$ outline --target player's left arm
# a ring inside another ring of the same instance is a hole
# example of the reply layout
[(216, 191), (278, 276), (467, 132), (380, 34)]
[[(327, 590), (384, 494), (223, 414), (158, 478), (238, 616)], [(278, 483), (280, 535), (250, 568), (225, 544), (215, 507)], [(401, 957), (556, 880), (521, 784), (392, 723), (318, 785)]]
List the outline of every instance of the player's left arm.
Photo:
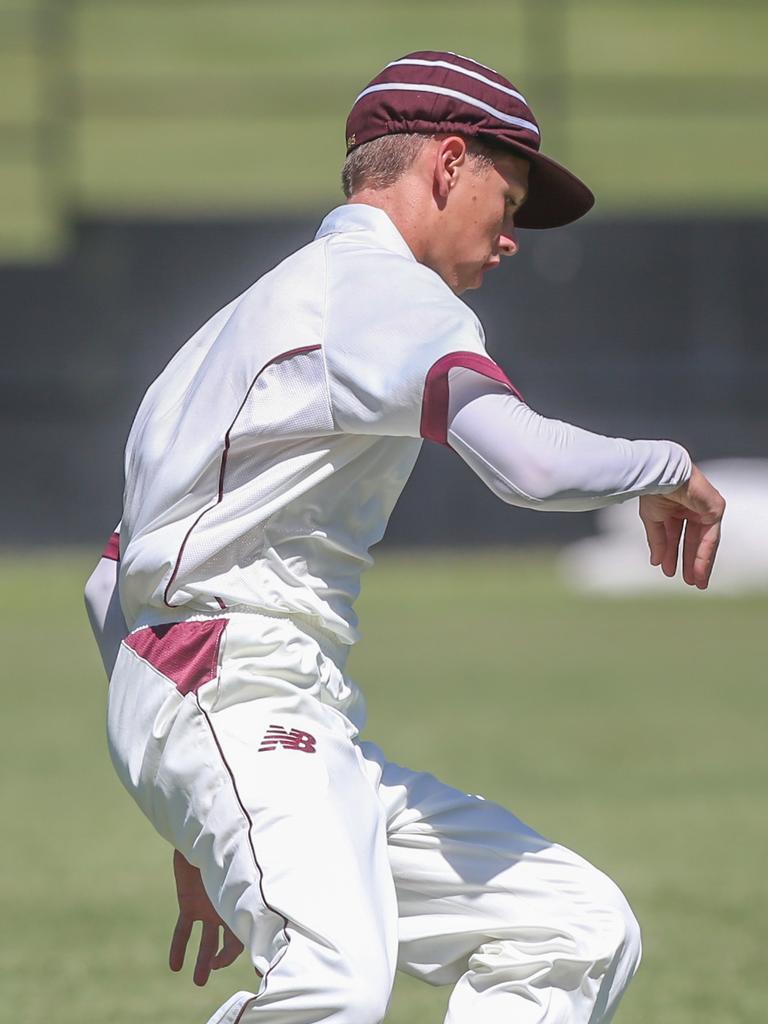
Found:
[(654, 494), (640, 497), (640, 517), (645, 527), (652, 565), (661, 567), (667, 577), (675, 576), (681, 539), (683, 539), (682, 566), (683, 579), (689, 585), (702, 589), (707, 589), (720, 541), (722, 521), (726, 505), (725, 500), (697, 466), (693, 466), (690, 477), (678, 489), (666, 495)]
[(600, 435), (566, 422), (541, 416), (501, 384), (485, 380), (470, 371), (461, 370), (452, 381), (446, 436), (448, 445), (462, 457), (500, 498), (511, 504), (546, 511), (588, 511), (644, 494), (672, 492), (688, 480), (692, 470), (691, 458), (682, 446), (671, 441), (635, 440)]
[(102, 556), (85, 585), (84, 596), (86, 608), (92, 630), (98, 646), (107, 675), (111, 676), (121, 642), (128, 633), (121, 608), (118, 588), (119, 556), (117, 535), (113, 534)]
[(502, 385), (485, 380), (468, 370), (460, 370), (452, 381), (446, 436), (447, 442), (499, 497), (511, 504), (547, 511), (585, 511), (639, 496), (641, 518), (645, 527), (653, 565), (660, 565), (667, 576), (675, 574), (681, 536), (683, 532), (683, 578), (687, 584), (706, 589), (720, 539), (720, 526), (726, 502), (695, 465), (684, 448), (672, 441), (623, 439), (599, 435), (567, 423), (540, 416)]

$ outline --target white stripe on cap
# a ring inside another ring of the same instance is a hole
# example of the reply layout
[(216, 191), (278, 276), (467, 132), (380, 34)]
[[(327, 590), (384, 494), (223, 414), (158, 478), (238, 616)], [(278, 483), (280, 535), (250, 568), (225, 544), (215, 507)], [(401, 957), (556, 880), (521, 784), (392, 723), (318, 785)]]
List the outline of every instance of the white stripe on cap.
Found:
[(492, 88), (518, 99), (527, 105), (525, 98), (520, 92), (512, 88), (497, 83), (477, 72), (443, 60), (431, 60), (416, 58), (406, 58), (392, 62), (386, 66), (387, 68), (400, 65), (433, 66), (443, 67), (481, 82)]
[(465, 60), (486, 71), (496, 74), (501, 74), (497, 70), (483, 64), (465, 55), (459, 54), (453, 51), (444, 51), (451, 56), (458, 57), (463, 60)]
[(356, 98), (355, 103), (371, 93), (385, 91), (405, 91), (424, 92), (452, 97), (461, 100), (469, 105), (482, 110), (496, 117), (505, 123), (530, 130), (539, 136), (539, 129), (533, 122), (507, 114), (471, 96), (459, 91), (431, 85), (408, 83), (381, 83), (367, 87)]

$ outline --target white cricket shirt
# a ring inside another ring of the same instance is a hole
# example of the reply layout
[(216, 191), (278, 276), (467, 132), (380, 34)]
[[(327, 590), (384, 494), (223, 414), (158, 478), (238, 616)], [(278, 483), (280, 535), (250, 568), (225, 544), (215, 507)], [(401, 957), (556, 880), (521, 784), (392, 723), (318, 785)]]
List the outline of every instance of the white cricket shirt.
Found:
[(607, 438), (538, 416), (523, 403), (501, 369), (487, 355), (478, 318), (433, 271), (418, 262), (387, 215), (377, 208), (353, 203), (334, 210), (322, 223), (315, 240), (288, 258), (212, 318), (182, 348), (146, 392), (127, 443), (124, 511), (120, 535), (120, 599), (128, 628), (208, 613), (248, 610), (300, 618), (348, 645), (356, 639), (355, 601), (371, 546), (383, 537), (387, 521), (417, 458), (422, 437), (451, 446), (505, 502), (545, 509), (588, 509), (646, 492), (671, 490), (687, 479), (692, 466), (685, 450), (671, 442)]
[(120, 598), (129, 629), (141, 622), (170, 620), (184, 613), (240, 608), (307, 616), (348, 644), (356, 638), (353, 603), (359, 591), (361, 572), (370, 562), (369, 548), (382, 537), (392, 509), (414, 465), (423, 436), (446, 440), (449, 369), (465, 365), (499, 382), (507, 378), (487, 356), (479, 320), (434, 271), (418, 263), (385, 212), (369, 206), (349, 204), (332, 211), (323, 222), (314, 241), (293, 254), (218, 313), (185, 344), (147, 391), (133, 424), (126, 448), (124, 510), (121, 528)]

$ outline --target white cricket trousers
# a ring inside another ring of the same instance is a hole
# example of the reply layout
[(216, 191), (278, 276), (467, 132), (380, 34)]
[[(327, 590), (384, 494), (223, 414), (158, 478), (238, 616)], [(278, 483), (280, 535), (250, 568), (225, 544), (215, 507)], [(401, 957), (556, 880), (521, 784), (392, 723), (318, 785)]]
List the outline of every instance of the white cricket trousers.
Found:
[(237, 993), (209, 1019), (210, 1024), (377, 1024), (385, 1018), (396, 968), (434, 984), (453, 984), (446, 1024), (594, 1024), (609, 1021), (640, 960), (640, 937), (636, 921), (617, 885), (576, 854), (543, 838), (501, 807), (443, 784), (430, 775), (390, 764), (375, 745), (357, 740), (355, 727), (338, 708), (350, 697), (327, 643), (284, 619), (244, 614), (138, 629), (124, 641), (110, 684), (108, 723), (110, 751), (120, 778), (158, 831), (199, 870), (212, 903), (246, 949), (261, 979), (257, 991)]

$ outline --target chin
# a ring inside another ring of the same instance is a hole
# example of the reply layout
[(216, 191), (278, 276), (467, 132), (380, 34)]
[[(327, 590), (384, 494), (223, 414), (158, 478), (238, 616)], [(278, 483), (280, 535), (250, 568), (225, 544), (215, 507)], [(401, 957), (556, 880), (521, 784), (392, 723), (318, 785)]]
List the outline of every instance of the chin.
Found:
[(462, 283), (462, 285), (454, 289), (457, 294), (461, 294), (466, 291), (471, 290), (476, 290), (482, 287), (484, 280), (483, 272), (481, 270), (471, 281)]
[(480, 288), (484, 281), (485, 270), (492, 269), (484, 264), (471, 271), (465, 264), (462, 272), (456, 273), (452, 280), (447, 282), (455, 294), (459, 295), (468, 290), (476, 290)]

